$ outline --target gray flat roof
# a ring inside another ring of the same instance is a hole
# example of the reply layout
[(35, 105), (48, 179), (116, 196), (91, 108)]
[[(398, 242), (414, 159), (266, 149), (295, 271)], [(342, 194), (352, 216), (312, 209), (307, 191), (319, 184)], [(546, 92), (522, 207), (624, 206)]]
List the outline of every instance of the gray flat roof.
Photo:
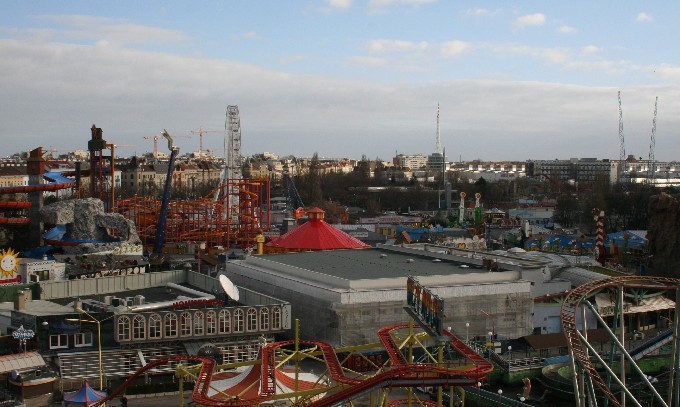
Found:
[(364, 249), (296, 252), (281, 254), (268, 254), (261, 257), (267, 260), (348, 280), (389, 278), (410, 276), (461, 275), (488, 271), (485, 267), (443, 259), (436, 259), (433, 253), (423, 251), (422, 254), (404, 253), (395, 252), (374, 248)]

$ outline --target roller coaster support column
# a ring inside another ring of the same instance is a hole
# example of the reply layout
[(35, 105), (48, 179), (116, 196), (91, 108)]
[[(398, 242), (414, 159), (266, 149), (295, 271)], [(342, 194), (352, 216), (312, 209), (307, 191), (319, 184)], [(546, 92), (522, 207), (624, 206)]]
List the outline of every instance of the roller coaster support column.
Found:
[(680, 407), (680, 325), (680, 300), (680, 287), (676, 287), (676, 304), (673, 327), (673, 352), (672, 369), (669, 382), (669, 405), (676, 407)]
[[(438, 358), (438, 367), (442, 368), (443, 364), (443, 356), (444, 352), (443, 352), (445, 344), (446, 344), (446, 336), (442, 335), (439, 339), (439, 346), (437, 360)], [(437, 402), (439, 406), (442, 406), (443, 394), (443, 386), (438, 386), (437, 397)]]
[[(656, 390), (649, 380), (647, 375), (641, 370), (630, 354), (626, 351), (622, 342), (617, 338), (616, 333), (612, 331), (592, 303), (586, 300), (584, 302), (591, 310), (610, 337), (614, 346), (618, 348), (623, 358), (628, 360), (630, 368), (635, 371), (646, 385), (650, 391), (655, 396), (662, 406), (667, 406), (667, 404)], [(640, 405), (625, 385), (625, 379), (619, 380), (602, 358), (597, 353), (581, 334), (581, 339), (593, 355), (603, 366), (611, 374), (613, 379), (621, 386), (623, 395), (622, 402), (625, 403), (625, 396), (627, 396), (633, 401), (635, 405), (640, 406)]]
[(299, 376), (299, 323), (299, 319), (295, 319), (295, 347), (294, 345), (295, 350), (295, 386), (294, 390), (296, 394), (295, 399), (295, 404), (298, 405), (298, 398), (297, 394), (299, 389), (298, 390)]
[[(618, 287), (618, 302), (621, 308), (619, 314), (620, 322), (619, 320), (620, 330), (620, 342), (622, 346), (620, 354), (620, 369), (621, 367), (620, 377), (624, 388), (626, 383), (626, 362), (624, 354), (625, 350), (625, 314), (623, 306), (624, 302), (624, 289), (623, 285)], [(626, 407), (626, 398), (624, 393), (622, 391), (621, 396), (621, 403), (622, 407)]]
[(178, 380), (179, 400), (179, 407), (183, 407), (184, 405), (184, 379), (186, 372), (181, 365), (182, 364), (179, 364), (176, 369), (175, 376)]
[[(409, 364), (413, 363), (414, 358), (413, 351), (413, 344), (411, 340), (414, 332), (413, 331), (413, 318), (411, 318), (409, 322), (409, 337), (408, 358), (408, 362)], [(413, 387), (409, 388), (408, 397), (408, 406), (411, 407), (412, 405), (412, 399)]]

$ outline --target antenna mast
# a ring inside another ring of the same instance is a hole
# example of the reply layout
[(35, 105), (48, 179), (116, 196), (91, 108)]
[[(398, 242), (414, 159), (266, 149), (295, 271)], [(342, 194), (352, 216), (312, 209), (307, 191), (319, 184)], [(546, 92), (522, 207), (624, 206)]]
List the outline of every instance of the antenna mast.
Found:
[(655, 148), (655, 140), (657, 117), (657, 113), (658, 95), (655, 100), (655, 105), (653, 117), (653, 123), (651, 135), (649, 154), (649, 163), (648, 182), (654, 182), (655, 168), (655, 154), (654, 156)]
[(439, 102), (437, 105), (437, 115), (436, 138), (436, 142), (435, 151), (438, 153), (442, 154), (442, 149), (440, 137), (440, 113)]
[(622, 114), (621, 91), (618, 91), (619, 115), (619, 132), (620, 148), (619, 165), (619, 169), (618, 173), (619, 173), (618, 181), (621, 182), (622, 178), (622, 174), (624, 173), (625, 169), (625, 161), (626, 157), (624, 137), (623, 123)]

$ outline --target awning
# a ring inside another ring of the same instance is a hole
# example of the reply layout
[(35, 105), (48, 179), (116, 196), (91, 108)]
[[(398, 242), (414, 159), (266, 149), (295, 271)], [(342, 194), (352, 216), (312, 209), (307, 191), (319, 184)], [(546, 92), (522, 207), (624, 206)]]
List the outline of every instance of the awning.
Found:
[(19, 371), (32, 368), (45, 366), (46, 364), (41, 355), (37, 352), (27, 352), (19, 354), (13, 354), (0, 357), (0, 373), (6, 373), (15, 370)]
[[(643, 313), (652, 311), (656, 311), (675, 308), (675, 302), (661, 295), (642, 299), (638, 305), (636, 305), (624, 298), (624, 314), (628, 314)], [(614, 309), (616, 305), (616, 301), (606, 294), (599, 294), (595, 296), (595, 303), (598, 311), (601, 316), (610, 316), (614, 315)]]

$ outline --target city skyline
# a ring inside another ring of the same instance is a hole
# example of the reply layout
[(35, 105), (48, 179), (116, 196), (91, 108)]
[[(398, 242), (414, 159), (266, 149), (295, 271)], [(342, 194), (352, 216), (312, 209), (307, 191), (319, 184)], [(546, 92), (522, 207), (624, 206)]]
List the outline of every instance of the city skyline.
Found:
[(284, 155), (381, 159), (387, 161), (397, 154), (429, 154), (435, 151), (437, 103), (440, 107), (441, 143), (451, 160), (514, 161), (578, 157), (619, 158), (619, 110), (617, 92), (621, 91), (626, 155), (648, 158), (655, 97), (659, 96), (655, 158), (663, 162), (680, 158), (680, 146), (673, 142), (674, 129), (678, 127), (680, 61), (665, 45), (665, 39), (677, 37), (676, 19), (680, 5), (599, 3), (537, 4), (526, 2), (448, 2), (421, 0), (330, 1), (239, 3), (130, 2), (94, 3), (84, 1), (44, 2), (31, 0), (6, 2), (0, 21), (0, 83), (4, 96), (0, 110), (0, 157), (38, 147), (71, 150), (86, 149), (92, 123), (103, 129), (106, 142), (118, 144), (117, 154), (128, 156), (154, 150), (150, 138), (166, 128), (172, 135), (193, 137), (174, 140), (183, 153), (199, 150), (198, 129), (211, 130), (203, 135), (203, 148), (222, 154), (226, 105), (239, 105), (244, 156), (270, 150)]

